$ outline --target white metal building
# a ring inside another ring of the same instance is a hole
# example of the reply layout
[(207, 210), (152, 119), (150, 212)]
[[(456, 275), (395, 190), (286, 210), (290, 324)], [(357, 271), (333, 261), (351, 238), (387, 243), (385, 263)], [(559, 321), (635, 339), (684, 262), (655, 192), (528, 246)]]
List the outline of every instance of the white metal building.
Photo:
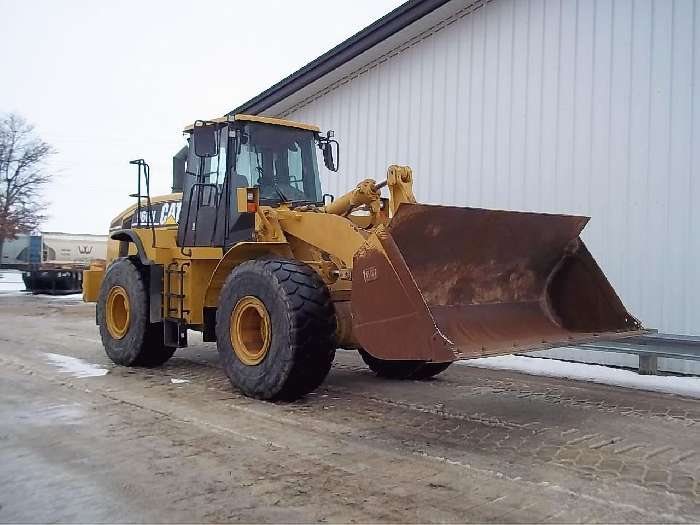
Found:
[(323, 175), (324, 189), (338, 195), (363, 178), (382, 179), (389, 163), (406, 164), (414, 168), (416, 197), (426, 202), (515, 210), (583, 214), (593, 217), (583, 237), (627, 307), (647, 325), (666, 333), (700, 335), (700, 196), (700, 36), (700, 1), (686, 0), (411, 0), (289, 77), (234, 110), (307, 121), (335, 131), (341, 146), (340, 173)]

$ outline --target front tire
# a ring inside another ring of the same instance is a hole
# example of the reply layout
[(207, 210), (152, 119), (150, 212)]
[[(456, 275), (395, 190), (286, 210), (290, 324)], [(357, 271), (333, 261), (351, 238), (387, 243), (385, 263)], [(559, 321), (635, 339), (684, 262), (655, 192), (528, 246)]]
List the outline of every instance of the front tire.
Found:
[(101, 337), (106, 353), (111, 360), (118, 365), (152, 367), (162, 365), (173, 355), (175, 348), (163, 345), (163, 330), (162, 323), (150, 323), (148, 298), (143, 274), (133, 261), (127, 258), (120, 258), (111, 264), (101, 285), (97, 306), (97, 319)]
[(243, 262), (228, 277), (221, 291), (216, 322), (217, 346), (222, 366), (233, 385), (248, 396), (268, 400), (277, 399), (294, 400), (316, 389), (327, 376), (335, 355), (335, 340), (336, 318), (328, 289), (316, 271), (301, 262), (283, 259), (263, 259)]
[(424, 362), (416, 360), (385, 360), (374, 357), (363, 349), (358, 350), (362, 358), (365, 363), (377, 376), (388, 379), (411, 379), (413, 374), (419, 369)]
[(452, 363), (433, 363), (420, 360), (387, 360), (376, 358), (363, 349), (358, 350), (362, 358), (366, 365), (378, 376), (383, 378), (401, 380), (423, 380), (431, 378), (441, 373), (449, 367)]
[(452, 363), (448, 362), (449, 363), (425, 363), (414, 372), (412, 379), (417, 380), (423, 380), (432, 378), (446, 370)]

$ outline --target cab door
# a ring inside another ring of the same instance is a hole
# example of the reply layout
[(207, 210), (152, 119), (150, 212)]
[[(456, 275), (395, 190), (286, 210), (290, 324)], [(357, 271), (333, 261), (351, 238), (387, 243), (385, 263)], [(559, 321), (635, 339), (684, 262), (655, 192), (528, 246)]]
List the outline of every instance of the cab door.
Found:
[(223, 216), (220, 210), (225, 187), (226, 178), (228, 130), (228, 126), (224, 126), (216, 132), (216, 140), (211, 156), (197, 156), (195, 147), (189, 148), (183, 187), (182, 207), (178, 229), (177, 244), (182, 247), (200, 247), (223, 246), (222, 234), (216, 234), (223, 231), (219, 223)]

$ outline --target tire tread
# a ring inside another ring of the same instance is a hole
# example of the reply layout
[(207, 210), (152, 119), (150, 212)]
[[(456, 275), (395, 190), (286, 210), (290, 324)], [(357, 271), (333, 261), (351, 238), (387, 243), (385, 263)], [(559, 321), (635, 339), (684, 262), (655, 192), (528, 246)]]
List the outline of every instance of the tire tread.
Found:
[[(336, 324), (334, 307), (327, 288), (317, 272), (302, 262), (283, 259), (258, 259), (242, 263), (229, 276), (222, 287), (221, 300), (225, 300), (234, 293), (237, 280), (247, 273), (253, 273), (262, 276), (271, 283), (284, 305), (284, 314), (289, 327), (288, 339), (280, 344), (286, 344), (290, 351), (287, 358), (274, 356), (283, 361), (281, 377), (263, 377), (257, 385), (247, 388), (243, 385), (237, 384), (246, 394), (256, 398), (294, 400), (316, 389), (323, 381), (329, 372), (335, 353), (335, 334)], [(225, 346), (229, 328), (222, 303), (217, 310), (217, 340)], [(236, 385), (236, 380), (231, 371), (227, 370), (230, 379)]]
[[(142, 267), (130, 258), (124, 257), (114, 260), (108, 268), (103, 281), (97, 305), (97, 316), (102, 342), (108, 357), (118, 365), (129, 366), (154, 367), (162, 365), (173, 355), (175, 348), (163, 345), (163, 323), (149, 323), (149, 309), (146, 279)], [(123, 286), (129, 295), (130, 307), (132, 314), (132, 319), (128, 332), (122, 340), (113, 339), (106, 328), (105, 315), (105, 301), (110, 287), (115, 284)]]

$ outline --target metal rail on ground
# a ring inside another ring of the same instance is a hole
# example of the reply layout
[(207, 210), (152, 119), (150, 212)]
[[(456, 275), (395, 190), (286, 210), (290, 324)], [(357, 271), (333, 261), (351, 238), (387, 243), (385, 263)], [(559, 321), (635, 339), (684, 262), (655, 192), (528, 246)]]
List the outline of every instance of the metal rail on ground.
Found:
[(639, 373), (645, 375), (654, 375), (658, 373), (658, 358), (671, 358), (675, 359), (700, 361), (700, 337), (658, 333), (653, 333), (613, 341), (605, 340), (578, 345), (576, 348), (619, 353), (635, 354), (639, 356)]

